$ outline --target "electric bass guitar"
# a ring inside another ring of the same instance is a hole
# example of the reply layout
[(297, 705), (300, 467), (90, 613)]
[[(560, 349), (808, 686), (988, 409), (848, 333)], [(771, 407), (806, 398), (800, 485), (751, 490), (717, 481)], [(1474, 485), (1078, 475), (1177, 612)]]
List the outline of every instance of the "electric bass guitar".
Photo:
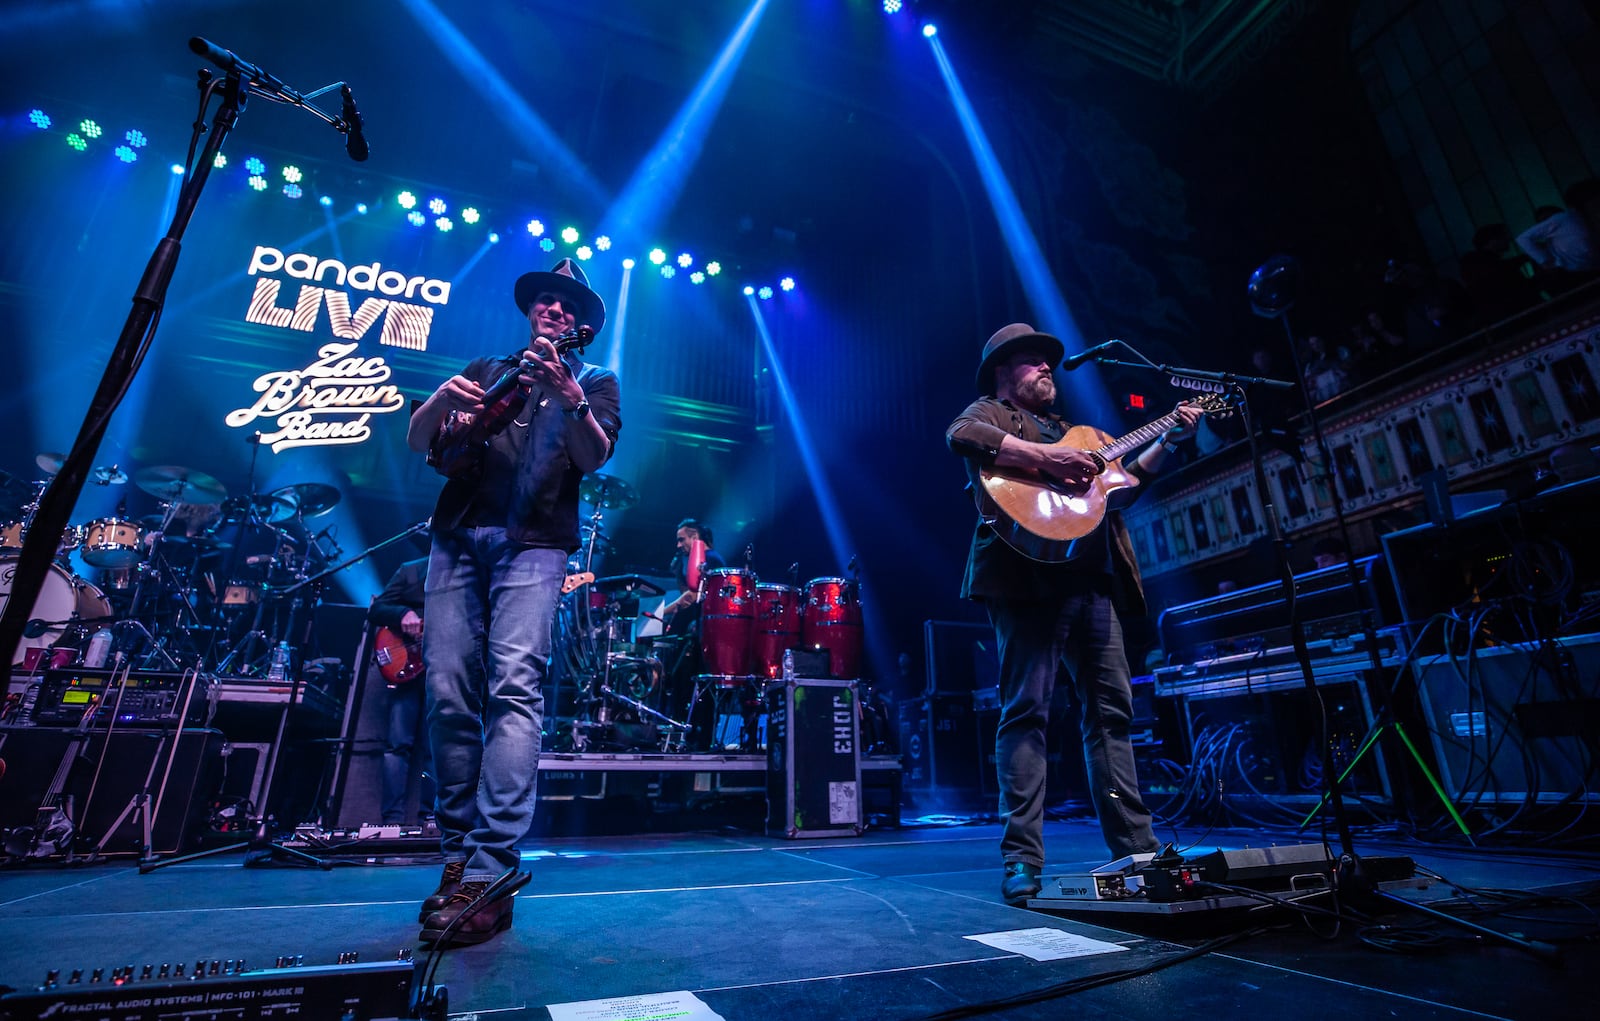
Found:
[[(1072, 426), (1055, 445), (1087, 452), (1096, 464), (1096, 474), (1082, 484), (1071, 484), (1037, 471), (1008, 468), (984, 468), (979, 471), (982, 488), (999, 512), (992, 524), (999, 538), (1019, 553), (1042, 562), (1065, 562), (1072, 542), (1091, 533), (1103, 520), (1111, 493), (1138, 485), (1138, 479), (1122, 468), (1121, 458), (1149, 443), (1179, 422), (1176, 410), (1117, 439), (1089, 425)], [(1212, 393), (1188, 402), (1211, 416), (1231, 414), (1232, 404), (1227, 394)]]
[[(381, 677), (390, 686), (402, 685), (416, 679), (424, 670), (420, 635), (413, 638), (397, 628), (381, 625), (376, 631), (374, 639), (375, 650), (374, 658)], [(566, 576), (561, 593), (567, 594), (586, 584), (593, 582), (595, 577), (591, 571)]]

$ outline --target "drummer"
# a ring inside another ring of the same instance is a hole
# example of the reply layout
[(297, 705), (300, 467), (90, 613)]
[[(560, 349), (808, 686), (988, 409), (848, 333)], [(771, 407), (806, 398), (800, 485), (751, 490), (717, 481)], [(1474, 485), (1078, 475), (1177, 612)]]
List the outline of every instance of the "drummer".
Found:
[(725, 568), (725, 559), (713, 548), (714, 540), (711, 528), (693, 518), (684, 518), (676, 527), (676, 554), (670, 568), (676, 578), (681, 591), (677, 598), (661, 607), (660, 614), (668, 633), (678, 635), (690, 633), (699, 617), (699, 582), (705, 572)]

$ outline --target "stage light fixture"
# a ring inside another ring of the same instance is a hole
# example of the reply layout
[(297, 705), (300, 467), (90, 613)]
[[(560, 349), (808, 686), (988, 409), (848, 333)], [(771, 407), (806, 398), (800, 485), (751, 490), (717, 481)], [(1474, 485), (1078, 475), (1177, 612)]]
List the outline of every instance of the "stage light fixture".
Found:
[(774, 292), (770, 286), (762, 286), (757, 293), (759, 298), (764, 301), (772, 298)]
[(612, 243), (611, 238), (606, 235), (601, 235), (595, 239), (594, 246), (598, 251), (604, 252), (610, 250)]
[(538, 219), (534, 219), (529, 221), (526, 228), (529, 234), (534, 237), (540, 237), (544, 234), (545, 228), (544, 224)]
[(357, 203), (355, 208), (357, 213), (360, 215), (365, 215), (368, 211), (368, 207), (366, 203)]
[(445, 216), (440, 216), (435, 221), (436, 228), (441, 232), (449, 233), (453, 228), (453, 223), (451, 219)]
[(300, 184), (291, 182), (285, 185), (282, 190), (285, 197), (292, 199), (300, 199), (303, 195), (303, 190)]
[(500, 235), (496, 232), (491, 231), (488, 235), (488, 241), (492, 244), (497, 244), (500, 240)]
[(318, 200), (320, 205), (324, 207), (331, 207), (333, 203), (331, 196), (325, 195), (321, 195)]
[(102, 131), (101, 127), (94, 121), (90, 119), (86, 119), (80, 123), (79, 128), (82, 135), (88, 139), (95, 139), (101, 137)]
[(578, 230), (574, 227), (568, 226), (561, 231), (561, 237), (564, 242), (568, 244), (573, 244), (579, 239), (580, 235)]
[(185, 167), (181, 164), (173, 163), (170, 168), (172, 173), (175, 175), (183, 175), (185, 172)]
[(582, 261), (586, 261), (592, 258), (594, 252), (588, 245), (580, 246), (575, 250), (575, 256)]
[(225, 168), (228, 162), (226, 155), (219, 151), (213, 159), (213, 169), (221, 169)]
[(417, 199), (415, 195), (408, 190), (400, 192), (397, 196), (397, 201), (401, 208), (407, 210), (413, 210), (417, 203)]
[(722, 268), (719, 261), (711, 261), (705, 265), (705, 271), (708, 276), (715, 276), (721, 273)]
[(634, 259), (630, 258), (623, 258), (621, 265), (626, 270), (632, 270), (636, 264)]
[(125, 134), (125, 141), (134, 148), (141, 148), (148, 144), (148, 140), (144, 133), (136, 129), (130, 129)]
[(301, 182), (303, 178), (302, 171), (297, 166), (291, 165), (286, 165), (281, 172), (283, 177), (286, 182), (293, 184)]
[(931, 23), (925, 23), (922, 28), (922, 35), (926, 38), (932, 38), (937, 35), (937, 29), (935, 25)]
[(42, 130), (49, 128), (52, 122), (50, 117), (40, 109), (32, 109), (29, 114), (29, 121), (36, 127)]
[(692, 283), (698, 285), (703, 283), (706, 279), (705, 275), (702, 271), (696, 270), (690, 274), (690, 279)]
[(754, 287), (750, 285), (745, 285), (742, 290), (742, 293), (746, 296), (754, 296), (756, 292)]
[(676, 268), (669, 264), (660, 266), (660, 271), (663, 278), (672, 279), (676, 274)]
[(693, 256), (689, 253), (685, 252), (678, 255), (676, 260), (678, 267), (688, 269), (693, 263)]
[(87, 147), (87, 143), (83, 137), (75, 133), (69, 133), (66, 137), (66, 141), (69, 146), (80, 152), (84, 151)]
[(649, 261), (653, 264), (659, 266), (663, 264), (666, 260), (666, 253), (661, 248), (656, 248), (651, 250), (648, 254)]
[(786, 276), (781, 279), (779, 283), (780, 289), (785, 292), (791, 292), (795, 289), (796, 283), (793, 277)]
[(265, 165), (263, 161), (257, 157), (252, 156), (246, 159), (244, 163), (244, 167), (247, 173), (252, 176), (264, 176)]
[(447, 210), (447, 205), (443, 199), (438, 197), (433, 197), (428, 204), (428, 210), (436, 216), (443, 215)]
[(468, 207), (462, 210), (461, 215), (463, 222), (469, 225), (473, 225), (479, 222), (480, 214), (478, 210), (474, 207)]
[(126, 145), (119, 145), (114, 149), (114, 153), (119, 160), (126, 164), (130, 164), (136, 161), (138, 157), (137, 152), (132, 148)]
[(556, 246), (554, 239), (548, 237), (540, 238), (539, 246), (541, 250), (548, 253), (554, 250)]
[(407, 215), (407, 221), (412, 225), (416, 227), (421, 227), (425, 225), (427, 221), (425, 215), (420, 211), (413, 209)]
[(253, 175), (248, 178), (248, 184), (251, 189), (260, 192), (264, 191), (267, 187), (267, 183), (264, 177), (260, 175)]
[(883, 0), (882, 7), (885, 14), (893, 15), (900, 12), (902, 8), (902, 0)]

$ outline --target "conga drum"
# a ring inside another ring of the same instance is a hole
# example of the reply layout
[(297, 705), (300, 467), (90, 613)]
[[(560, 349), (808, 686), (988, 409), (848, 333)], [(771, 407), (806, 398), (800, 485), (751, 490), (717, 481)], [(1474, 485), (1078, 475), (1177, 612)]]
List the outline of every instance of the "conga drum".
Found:
[(802, 610), (802, 638), (804, 647), (829, 651), (831, 677), (839, 679), (859, 679), (863, 644), (863, 629), (860, 603), (856, 598), (854, 586), (846, 579), (837, 576), (812, 579), (807, 585), (805, 600)]
[(801, 639), (800, 598), (798, 589), (788, 585), (763, 583), (755, 587), (756, 604), (752, 643), (751, 674), (772, 680), (781, 676), (784, 652), (799, 645)]
[(724, 568), (704, 572), (700, 585), (702, 669), (706, 674), (740, 677), (748, 675), (756, 604), (756, 580), (753, 574), (745, 570)]

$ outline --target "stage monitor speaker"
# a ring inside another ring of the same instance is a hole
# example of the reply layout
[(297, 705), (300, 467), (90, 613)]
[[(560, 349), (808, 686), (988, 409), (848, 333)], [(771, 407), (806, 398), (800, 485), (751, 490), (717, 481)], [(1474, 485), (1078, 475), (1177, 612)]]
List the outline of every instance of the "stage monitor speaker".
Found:
[[(160, 855), (187, 849), (199, 839), (222, 781), (224, 735), (214, 729), (183, 729), (174, 751), (172, 731), (121, 729), (112, 732), (108, 747), (105, 733), (91, 732), (70, 764), (62, 794), (72, 797), (80, 852), (98, 849), (108, 853), (138, 852), (142, 843), (142, 823), (134, 804), (148, 782), (153, 814), (150, 849)], [(49, 727), (0, 727), (0, 757), (7, 762), (4, 797), (0, 797), (0, 827), (33, 826), (40, 806), (70, 748), (71, 729)]]
[(927, 674), (925, 692), (929, 694), (942, 693), (967, 693), (998, 685), (998, 656), (992, 628), (986, 624), (952, 621), (924, 621), (925, 653)]
[(1543, 645), (1519, 644), (1478, 650), (1470, 657), (1431, 656), (1417, 660), (1417, 691), (1434, 746), (1441, 783), (1457, 803), (1518, 804), (1531, 801), (1554, 802), (1572, 797), (1589, 804), (1600, 799), (1600, 635), (1592, 634), (1557, 640)]

